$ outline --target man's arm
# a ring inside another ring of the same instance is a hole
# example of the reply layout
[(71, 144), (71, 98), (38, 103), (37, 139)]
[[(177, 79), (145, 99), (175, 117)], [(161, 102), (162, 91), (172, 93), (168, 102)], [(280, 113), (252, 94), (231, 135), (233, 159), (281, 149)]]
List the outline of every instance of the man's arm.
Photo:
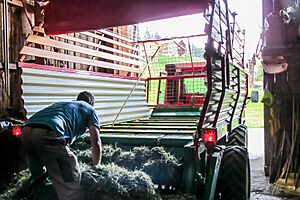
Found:
[(93, 165), (97, 165), (101, 163), (102, 151), (102, 145), (101, 140), (99, 134), (100, 131), (99, 130), (97, 126), (91, 125), (89, 128), (90, 137), (92, 148), (92, 157)]

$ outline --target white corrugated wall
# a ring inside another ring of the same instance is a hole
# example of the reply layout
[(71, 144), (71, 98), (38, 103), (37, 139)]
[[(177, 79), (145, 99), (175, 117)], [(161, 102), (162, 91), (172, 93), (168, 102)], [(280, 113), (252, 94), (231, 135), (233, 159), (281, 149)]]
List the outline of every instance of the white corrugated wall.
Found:
[[(45, 107), (57, 101), (71, 100), (75, 100), (79, 92), (85, 90), (92, 92), (95, 96), (95, 108), (100, 119), (101, 125), (112, 123), (115, 119), (128, 95), (129, 95), (137, 80), (124, 79), (118, 78), (88, 75), (73, 73), (27, 68), (22, 68), (22, 97), (24, 101), (24, 107), (27, 113), (27, 119), (36, 112)], [(118, 117), (117, 121), (126, 121), (141, 118), (149, 118), (150, 112), (145, 95), (145, 81), (139, 81), (124, 108)]]

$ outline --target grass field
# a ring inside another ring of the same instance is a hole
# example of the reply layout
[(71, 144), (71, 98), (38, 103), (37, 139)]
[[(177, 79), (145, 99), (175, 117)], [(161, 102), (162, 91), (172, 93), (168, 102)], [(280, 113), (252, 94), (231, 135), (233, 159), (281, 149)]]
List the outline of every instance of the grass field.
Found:
[[(184, 62), (189, 63), (191, 62), (191, 57), (189, 56), (176, 56), (162, 55), (158, 55), (156, 59), (153, 61), (149, 63), (149, 65), (150, 69), (145, 71), (144, 76), (145, 78), (149, 77), (149, 72), (151, 72), (151, 78), (155, 78), (163, 76), (161, 75), (166, 76), (167, 72), (165, 68), (166, 68), (166, 64), (175, 63), (180, 63)], [(163, 104), (165, 99), (165, 90), (167, 82), (165, 78), (159, 82), (158, 80), (151, 80), (149, 83), (149, 98), (148, 103), (151, 105), (156, 105), (158, 100), (158, 103)], [(197, 93), (201, 94), (206, 93), (206, 88), (204, 78), (186, 78), (185, 77), (184, 82), (185, 89), (187, 93)], [(193, 57), (193, 61), (199, 61), (202, 59), (199, 57)], [(179, 79), (175, 81), (177, 85), (178, 83)], [(159, 94), (158, 90), (160, 90)]]
[[(246, 124), (248, 127), (249, 128), (262, 128), (264, 127), (263, 116), (263, 103), (260, 102), (263, 95), (263, 91), (260, 89), (258, 89), (259, 93), (259, 102), (255, 103), (254, 103), (250, 101), (246, 104), (245, 115), (246, 120)], [(251, 91), (249, 91), (249, 96), (251, 95)]]

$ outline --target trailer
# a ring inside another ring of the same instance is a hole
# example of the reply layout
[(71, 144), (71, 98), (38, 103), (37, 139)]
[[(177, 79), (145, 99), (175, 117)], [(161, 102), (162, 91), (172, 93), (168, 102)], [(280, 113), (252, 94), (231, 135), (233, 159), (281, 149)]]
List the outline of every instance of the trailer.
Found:
[[(243, 200), (250, 198), (250, 169), (247, 148), (247, 128), (244, 124), (243, 114), (248, 93), (248, 70), (245, 66), (244, 57), (244, 32), (238, 25), (235, 18), (237, 14), (230, 11), (226, 0), (197, 2), (187, 1), (182, 4), (178, 1), (164, 3), (154, 2), (149, 4), (140, 2), (131, 5), (137, 9), (153, 9), (153, 13), (149, 12), (136, 12), (123, 18), (112, 20), (114, 17), (111, 12), (107, 13), (101, 1), (94, 1), (95, 5), (101, 6), (103, 13), (102, 17), (106, 17), (99, 26), (92, 21), (86, 19), (77, 13), (83, 11), (88, 19), (97, 13), (87, 11), (91, 8), (87, 5), (83, 10), (75, 1), (73, 5), (79, 12), (68, 12), (68, 19), (54, 10), (63, 7), (69, 2), (65, 1), (52, 1), (49, 7), (45, 7), (45, 33), (50, 34), (56, 34), (122, 25), (181, 15), (203, 12), (203, 16), (206, 21), (204, 34), (154, 40), (128, 42), (120, 46), (128, 48), (128, 44), (135, 46), (130, 48), (131, 52), (140, 49), (139, 60), (134, 52), (128, 56), (135, 59), (130, 60), (125, 56), (114, 56), (118, 61), (108, 62), (103, 58), (90, 61), (86, 58), (78, 59), (78, 63), (93, 66), (102, 65), (113, 71), (123, 68), (125, 72), (120, 75), (129, 74), (135, 78), (128, 80), (124, 76), (121, 82), (118, 78), (118, 83), (131, 82), (131, 88), (123, 87), (127, 92), (122, 99), (123, 103), (114, 109), (115, 115), (99, 116), (108, 120), (101, 127), (101, 139), (104, 144), (118, 144), (121, 148), (131, 149), (137, 146), (162, 146), (181, 159), (182, 166), (173, 171), (173, 177), (169, 180), (161, 177), (170, 169), (159, 169), (151, 175), (152, 181), (159, 186), (160, 191), (189, 193), (195, 195), (199, 199)], [(59, 59), (59, 50), (64, 48), (68, 51), (75, 51), (71, 44), (63, 45), (52, 38), (42, 39), (44, 29), (36, 26), (34, 34), (27, 38), (27, 44), (21, 51), (22, 55), (40, 58), (47, 52), (47, 59)], [(60, 81), (58, 73), (72, 71), (76, 75), (68, 75), (68, 81), (61, 85), (67, 88), (73, 83), (70, 79), (83, 77), (72, 69), (63, 69), (68, 62), (76, 62), (72, 56), (63, 56), (64, 62), (58, 62), (59, 68), (37, 64), (32, 64), (23, 59), (18, 66), (22, 73), (30, 77), (26, 80), (37, 81), (28, 85), (32, 89), (30, 95), (39, 95), (39, 91), (34, 91), (38, 86), (39, 80), (33, 78), (38, 74), (42, 77), (47, 77), (47, 70), (53, 72), (52, 77)], [(141, 95), (140, 81), (145, 82), (145, 95), (151, 114), (145, 114), (133, 119), (126, 118), (126, 113), (133, 112), (131, 108), (135, 106), (131, 101), (136, 96)], [(111, 10), (117, 13), (128, 9), (129, 2), (124, 1), (108, 5)], [(25, 107), (30, 108), (30, 100), (33, 101), (31, 110), (26, 110), (27, 114), (32, 114), (39, 104), (33, 98), (29, 98), (25, 100)], [(199, 41), (199, 38), (206, 38), (206, 42), (201, 44), (204, 53), (200, 52), (193, 41)], [(93, 50), (86, 51), (84, 47), (78, 47), (80, 53), (96, 57)], [(50, 54), (48, 48), (38, 49), (38, 45), (49, 46), (55, 51)], [(103, 29), (102, 34), (109, 34), (114, 38), (121, 38)], [(106, 47), (105, 59), (110, 59), (108, 54), (113, 50)], [(106, 83), (117, 76), (106, 76)], [(58, 39), (70, 39), (70, 37), (58, 35)], [(75, 92), (70, 90), (67, 94), (62, 91), (66, 95), (70, 96)], [(73, 39), (74, 44), (79, 43), (81, 39)], [(45, 92), (52, 97), (53, 91)], [(95, 89), (97, 98), (97, 91), (99, 96), (101, 91)], [(96, 38), (104, 38), (97, 33)], [(49, 104), (50, 99), (42, 99)], [(98, 74), (88, 72), (92, 75), (103, 76)], [(97, 86), (85, 85), (94, 89)], [(85, 31), (84, 35), (93, 35)], [(45, 70), (37, 72), (32, 69)], [(46, 88), (52, 88), (50, 83)], [(85, 41), (84, 45), (91, 44)], [(132, 67), (134, 64), (141, 67)], [(152, 52), (153, 45), (156, 49)], [(26, 89), (24, 84), (21, 89)], [(140, 60), (143, 64), (139, 65)]]
[[(138, 43), (145, 49), (141, 54), (145, 61), (146, 95), (148, 104), (151, 109), (151, 116), (147, 119), (139, 119), (106, 125), (101, 127), (101, 139), (104, 144), (113, 144), (125, 149), (132, 149), (138, 146), (162, 146), (182, 161), (182, 166), (172, 171), (166, 169), (158, 168), (151, 175), (154, 183), (164, 192), (180, 191), (184, 193), (196, 194), (198, 199), (212, 199), (216, 198), (227, 199), (248, 199), (250, 194), (250, 181), (249, 160), (247, 150), (247, 129), (243, 122), (243, 112), (247, 91), (247, 76), (246, 69), (239, 65), (226, 66), (226, 62), (214, 55), (210, 56), (208, 50), (204, 56), (199, 49), (191, 50), (191, 44), (206, 35), (193, 36), (142, 41)], [(186, 52), (182, 55), (178, 48), (182, 48), (186, 44)], [(171, 178), (158, 178), (171, 173)], [(206, 58), (211, 57), (211, 64)]]

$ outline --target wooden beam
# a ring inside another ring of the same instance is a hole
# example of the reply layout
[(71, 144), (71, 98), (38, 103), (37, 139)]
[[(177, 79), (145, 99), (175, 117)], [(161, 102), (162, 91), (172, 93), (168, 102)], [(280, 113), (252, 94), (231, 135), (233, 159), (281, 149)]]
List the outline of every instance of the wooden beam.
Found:
[(33, 32), (36, 32), (44, 34), (45, 32), (44, 33), (44, 28), (38, 27), (39, 26), (35, 26), (33, 29)]
[(93, 37), (97, 39), (102, 40), (106, 42), (114, 44), (120, 46), (124, 47), (131, 50), (137, 51), (139, 52), (140, 50), (139, 49), (129, 45), (113, 40), (99, 35), (94, 33), (88, 32), (82, 32), (82, 34), (84, 34), (88, 36)]
[(73, 51), (79, 53), (85, 54), (100, 58), (107, 59), (114, 61), (117, 61), (126, 63), (134, 65), (141, 65), (142, 63), (136, 60), (131, 59), (103, 52), (90, 49), (74, 45), (51, 39), (35, 35), (31, 35), (27, 38), (27, 42), (30, 42), (43, 45), (49, 46), (61, 49)]
[[(9, 65), (9, 69), (17, 69), (17, 64), (15, 63), (10, 63)], [(0, 63), (0, 69), (3, 69), (4, 68), (3, 63)]]
[(113, 32), (102, 29), (101, 30), (97, 30), (96, 32), (100, 32), (113, 37), (120, 39), (129, 43), (133, 43), (134, 41), (128, 38), (118, 34), (114, 33)]
[(140, 69), (138, 68), (128, 67), (112, 63), (84, 58), (68, 55), (55, 52), (51, 51), (44, 50), (26, 46), (24, 46), (19, 54), (33, 56), (44, 58), (52, 59), (69, 62), (83, 64), (99, 67), (111, 69), (125, 71), (131, 72), (140, 73)]
[[(55, 37), (57, 37), (75, 42), (86, 45), (90, 46), (104, 50), (119, 54), (121, 54), (129, 57), (138, 59), (142, 59), (142, 57), (138, 55), (132, 54), (128, 52), (120, 50), (106, 46), (99, 44), (94, 43), (89, 41), (74, 37), (69, 35), (62, 34), (60, 35), (55, 35)], [(44, 29), (39, 27), (34, 27), (33, 30), (35, 32), (44, 33)], [(106, 33), (110, 31), (104, 31)], [(103, 31), (102, 29), (101, 32)], [(94, 35), (96, 35), (95, 33)], [(115, 35), (117, 35), (116, 33)], [(98, 37), (97, 39), (99, 39)]]
[[(18, 8), (23, 8), (23, 5), (21, 0), (8, 0), (8, 4), (11, 6), (20, 7)], [(27, 3), (28, 12), (33, 12), (34, 8), (34, 5)], [(3, 0), (0, 0), (0, 3), (3, 3)]]
[[(13, 5), (11, 6), (23, 7), (22, 1), (20, 0), (8, 0), (8, 4)], [(3, 1), (1, 0), (1, 4)]]
[(131, 53), (120, 50), (106, 46), (98, 44), (81, 39), (66, 35), (58, 35), (55, 37), (58, 37), (69, 40), (82, 44), (83, 44), (104, 50), (109, 51), (115, 53), (121, 54), (126, 56), (138, 59), (142, 59), (142, 57), (137, 55), (131, 54)]

